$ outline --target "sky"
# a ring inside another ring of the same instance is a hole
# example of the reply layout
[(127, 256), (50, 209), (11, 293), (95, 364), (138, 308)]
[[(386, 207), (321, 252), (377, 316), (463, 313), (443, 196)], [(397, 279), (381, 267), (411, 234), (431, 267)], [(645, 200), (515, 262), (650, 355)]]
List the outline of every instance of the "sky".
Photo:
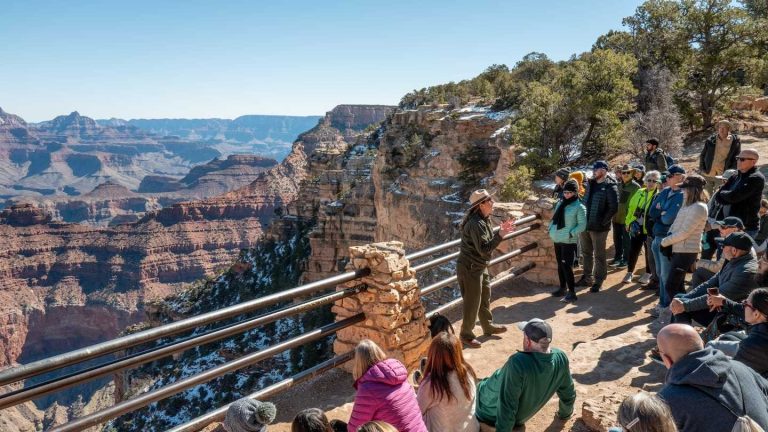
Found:
[(34, 123), (76, 110), (92, 118), (232, 118), (247, 114), (321, 115), (339, 104), (397, 104), (403, 95), (415, 89), (474, 77), (490, 65), (503, 63), (512, 66), (530, 51), (543, 52), (556, 61), (590, 49), (596, 38), (612, 29), (621, 29), (621, 19), (632, 14), (641, 1), (624, 0), (454, 1), (410, 0), (366, 1), (194, 0), (68, 1), (4, 0), (0, 1), (0, 108)]

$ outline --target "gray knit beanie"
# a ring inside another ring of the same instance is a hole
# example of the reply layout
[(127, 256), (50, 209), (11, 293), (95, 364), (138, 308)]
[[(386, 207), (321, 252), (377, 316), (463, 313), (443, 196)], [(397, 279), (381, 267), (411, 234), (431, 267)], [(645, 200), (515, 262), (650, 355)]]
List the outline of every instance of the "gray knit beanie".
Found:
[(266, 425), (272, 423), (276, 416), (276, 409), (275, 405), (269, 402), (262, 402), (247, 398), (243, 398), (231, 404), (227, 411), (224, 422), (224, 428), (229, 432), (266, 432)]

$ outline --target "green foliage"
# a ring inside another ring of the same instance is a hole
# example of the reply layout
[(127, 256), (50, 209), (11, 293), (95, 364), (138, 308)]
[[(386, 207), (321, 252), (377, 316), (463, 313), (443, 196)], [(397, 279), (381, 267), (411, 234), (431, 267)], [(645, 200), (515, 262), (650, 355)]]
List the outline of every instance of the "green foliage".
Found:
[(525, 166), (519, 166), (511, 170), (499, 194), (499, 198), (504, 201), (511, 202), (518, 202), (523, 201), (531, 195), (532, 191), (532, 181), (535, 173), (534, 170)]

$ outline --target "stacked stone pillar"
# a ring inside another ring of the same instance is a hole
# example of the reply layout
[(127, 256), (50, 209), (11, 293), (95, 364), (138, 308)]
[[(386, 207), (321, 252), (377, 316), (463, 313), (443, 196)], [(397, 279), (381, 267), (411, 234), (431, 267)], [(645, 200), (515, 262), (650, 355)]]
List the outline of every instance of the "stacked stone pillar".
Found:
[[(335, 354), (342, 354), (353, 349), (362, 339), (369, 339), (376, 343), (391, 357), (402, 361), (410, 371), (418, 366), (421, 356), (425, 355), (430, 342), (429, 332), (424, 308), (420, 300), (420, 288), (407, 259), (401, 242), (392, 241), (361, 246), (353, 246), (349, 248), (350, 260), (347, 266), (347, 270), (370, 268), (372, 272), (369, 276), (340, 285), (337, 289), (341, 290), (365, 284), (365, 288), (356, 295), (336, 302), (332, 310), (338, 321), (361, 312), (365, 313), (365, 321), (338, 331), (334, 347)], [(346, 363), (347, 370), (351, 370), (351, 363)]]
[(537, 243), (538, 247), (519, 256), (506, 263), (491, 268), (492, 275), (527, 262), (533, 262), (536, 266), (519, 277), (532, 282), (555, 286), (559, 285), (557, 262), (553, 243), (548, 233), (548, 227), (552, 218), (554, 203), (553, 199), (532, 197), (523, 203), (497, 203), (494, 207), (493, 220), (497, 225), (502, 221), (513, 217), (518, 219), (530, 215), (537, 214), (541, 217), (533, 223), (541, 224), (540, 228), (506, 241), (500, 246), (495, 255), (506, 253), (533, 242)]

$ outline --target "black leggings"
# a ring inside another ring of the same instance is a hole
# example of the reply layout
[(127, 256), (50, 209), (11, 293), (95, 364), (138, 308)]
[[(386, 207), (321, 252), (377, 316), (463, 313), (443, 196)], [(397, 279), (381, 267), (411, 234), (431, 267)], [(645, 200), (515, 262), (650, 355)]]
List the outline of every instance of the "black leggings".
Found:
[(575, 282), (572, 264), (576, 258), (577, 244), (559, 243), (555, 243), (555, 250), (558, 267), (558, 273), (561, 290), (567, 288), (571, 293), (575, 293)]
[(681, 294), (685, 292), (684, 285), (686, 274), (696, 260), (698, 255), (697, 253), (672, 253), (671, 262), (667, 279), (665, 286), (667, 297), (670, 301), (678, 294)]
[[(630, 236), (630, 246), (628, 260), (628, 272), (634, 272), (639, 255), (644, 246), (647, 235), (643, 234), (639, 234), (636, 236)], [(646, 249), (646, 256), (648, 255), (648, 251)]]

